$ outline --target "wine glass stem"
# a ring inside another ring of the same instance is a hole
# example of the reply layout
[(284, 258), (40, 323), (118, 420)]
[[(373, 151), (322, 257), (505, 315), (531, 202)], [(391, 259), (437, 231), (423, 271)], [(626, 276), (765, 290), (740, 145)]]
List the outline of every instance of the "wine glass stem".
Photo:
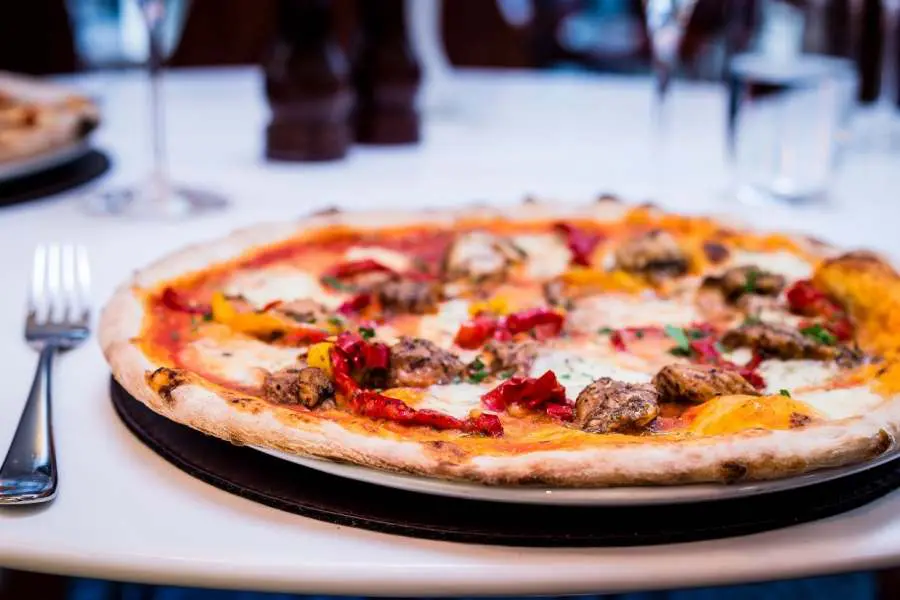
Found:
[(155, 187), (155, 196), (162, 202), (168, 180), (165, 139), (164, 103), (162, 96), (162, 80), (163, 58), (161, 34), (162, 17), (155, 14), (155, 18), (148, 19), (149, 46), (148, 64), (151, 118), (151, 135), (153, 150), (152, 180)]

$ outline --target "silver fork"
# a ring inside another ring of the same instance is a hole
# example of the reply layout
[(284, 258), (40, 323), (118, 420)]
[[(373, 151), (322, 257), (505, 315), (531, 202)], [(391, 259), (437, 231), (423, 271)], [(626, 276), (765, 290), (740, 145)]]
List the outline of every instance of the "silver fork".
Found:
[(51, 422), (51, 384), (52, 362), (57, 352), (74, 348), (86, 339), (90, 332), (90, 275), (87, 254), (83, 246), (50, 244), (39, 246), (35, 251), (25, 330), (26, 341), (40, 354), (32, 386), (11, 445), (0, 471), (0, 504), (22, 504), (48, 502), (56, 496), (58, 479)]

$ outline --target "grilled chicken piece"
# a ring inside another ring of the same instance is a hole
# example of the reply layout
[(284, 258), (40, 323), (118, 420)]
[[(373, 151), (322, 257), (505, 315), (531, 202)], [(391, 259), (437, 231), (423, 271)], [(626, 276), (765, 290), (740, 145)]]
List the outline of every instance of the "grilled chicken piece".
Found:
[(492, 375), (505, 374), (512, 376), (527, 376), (537, 356), (537, 344), (529, 341), (523, 342), (503, 341), (491, 340), (483, 348), (479, 358), (487, 372)]
[(617, 381), (607, 377), (602, 377), (585, 387), (577, 397), (575, 411), (575, 425), (586, 432), (595, 433), (636, 433), (650, 423), (658, 414), (658, 393), (651, 384), (631, 384)]
[(438, 282), (428, 281), (417, 281), (405, 279), (394, 279), (376, 286), (373, 290), (381, 305), (386, 311), (394, 313), (423, 314), (436, 312), (438, 304), (441, 298), (441, 287)]
[(457, 236), (447, 254), (444, 271), (447, 280), (466, 279), (474, 281), (481, 281), (493, 279), (503, 279), (511, 266), (525, 258), (525, 254), (506, 238), (482, 231), (473, 231)]
[(293, 405), (302, 405), (308, 408), (313, 408), (334, 398), (334, 389), (332, 383), (325, 372), (315, 367), (289, 367), (266, 375), (263, 388), (265, 397), (276, 404)]
[(745, 295), (777, 296), (785, 286), (785, 280), (783, 276), (762, 270), (755, 266), (731, 267), (721, 275), (707, 277), (703, 283), (703, 287), (719, 289), (727, 300), (733, 303)]
[(404, 337), (390, 349), (390, 368), (388, 376), (388, 387), (426, 387), (432, 385), (449, 383), (464, 372), (464, 363), (454, 354), (425, 339)]
[(663, 230), (654, 230), (627, 241), (618, 247), (615, 252), (615, 261), (618, 268), (626, 271), (640, 273), (657, 277), (675, 277), (685, 274), (689, 267), (689, 259), (687, 254), (679, 245), (673, 236)]
[(654, 376), (652, 383), (658, 391), (660, 401), (702, 403), (718, 396), (727, 395), (759, 395), (754, 387), (737, 372), (712, 366), (687, 364), (672, 364), (664, 367)]
[(749, 347), (764, 356), (786, 360), (791, 359), (832, 360), (839, 358), (845, 351), (841, 348), (823, 343), (813, 338), (796, 331), (773, 325), (760, 323), (745, 325), (727, 332), (722, 339), (722, 344), (727, 348)]

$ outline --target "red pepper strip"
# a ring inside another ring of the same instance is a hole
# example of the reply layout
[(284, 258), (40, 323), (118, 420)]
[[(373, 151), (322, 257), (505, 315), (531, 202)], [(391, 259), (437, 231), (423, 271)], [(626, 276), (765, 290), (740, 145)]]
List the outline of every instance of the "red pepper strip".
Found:
[(372, 259), (363, 259), (365, 260), (352, 261), (338, 264), (331, 267), (321, 274), (325, 277), (332, 277), (341, 279), (371, 272), (394, 272), (390, 268)]
[(374, 371), (385, 371), (389, 368), (390, 354), (389, 348), (385, 344), (368, 342), (362, 339), (357, 333), (345, 332), (338, 336), (335, 342), (335, 349), (340, 352), (346, 362), (348, 375), (354, 373), (358, 376), (362, 376)]
[(564, 404), (548, 404), (546, 407), (546, 413), (552, 417), (562, 421), (569, 421), (573, 420), (575, 415), (574, 408), (572, 405)]
[(497, 416), (484, 413), (476, 417), (461, 419), (436, 411), (427, 409), (419, 410), (412, 408), (402, 401), (371, 391), (360, 390), (355, 393), (350, 402), (355, 412), (367, 417), (384, 419), (404, 425), (417, 425), (430, 427), (440, 430), (456, 429), (472, 433), (476, 433), (493, 437), (500, 437), (503, 433), (502, 424)]
[(586, 266), (590, 266), (590, 259), (593, 251), (603, 238), (601, 235), (587, 232), (567, 223), (557, 223), (554, 227), (556, 230), (566, 236), (568, 246), (572, 254), (572, 262), (577, 265)]
[(560, 313), (544, 308), (535, 308), (511, 314), (500, 320), (489, 316), (479, 315), (461, 325), (454, 340), (455, 344), (465, 349), (476, 349), (480, 347), (491, 337), (498, 340), (508, 341), (516, 334), (532, 331), (541, 339), (558, 336), (563, 326), (564, 317)]
[(820, 316), (828, 318), (836, 316), (842, 312), (840, 307), (819, 290), (808, 280), (801, 280), (794, 283), (786, 292), (786, 296), (791, 312), (807, 316)]
[(319, 329), (308, 327), (294, 327), (278, 340), (282, 343), (288, 345), (302, 345), (316, 343), (324, 341), (331, 335), (327, 332)]
[(715, 344), (714, 337), (690, 340), (690, 346), (695, 362), (736, 371), (753, 386), (757, 389), (765, 388), (765, 381), (756, 370), (762, 360), (760, 356), (756, 355), (745, 365), (741, 366), (722, 358)]
[(211, 313), (211, 308), (209, 305), (193, 303), (185, 299), (181, 296), (172, 287), (166, 287), (163, 291), (161, 297), (161, 303), (171, 310), (193, 314), (206, 314)]
[(358, 313), (371, 304), (371, 296), (368, 294), (359, 294), (344, 302), (337, 308), (337, 312), (342, 315), (348, 316)]
[(660, 337), (665, 334), (664, 329), (657, 326), (645, 326), (641, 327), (628, 327), (612, 331), (610, 335), (610, 342), (614, 350), (622, 352), (627, 351), (626, 341), (631, 341), (642, 338), (649, 335)]
[(826, 323), (825, 328), (833, 334), (840, 341), (847, 341), (853, 338), (853, 327), (849, 319), (845, 317), (840, 318)]
[(359, 390), (359, 386), (350, 374), (350, 366), (346, 357), (335, 345), (330, 351), (330, 357), (334, 382), (338, 392), (345, 396), (349, 397)]
[(472, 319), (462, 324), (455, 337), (454, 343), (460, 347), (466, 349), (477, 349), (482, 345), (496, 332), (498, 325), (497, 320), (491, 317), (483, 316), (477, 316)]
[(266, 304), (261, 310), (261, 312), (266, 312), (275, 308), (282, 304), (282, 300), (275, 300)]
[(537, 308), (511, 314), (506, 317), (504, 323), (505, 329), (514, 335), (535, 329), (540, 327), (542, 332), (548, 337), (552, 337), (558, 335), (562, 328), (563, 324), (563, 317), (560, 313), (544, 308)]
[(558, 381), (554, 373), (548, 370), (539, 378), (522, 377), (518, 376), (510, 378), (482, 396), (482, 401), (489, 410), (502, 411), (512, 404), (518, 404), (530, 410), (543, 410), (552, 416), (569, 413), (562, 408), (549, 408), (553, 406), (561, 406), (571, 408), (565, 396), (565, 389)]

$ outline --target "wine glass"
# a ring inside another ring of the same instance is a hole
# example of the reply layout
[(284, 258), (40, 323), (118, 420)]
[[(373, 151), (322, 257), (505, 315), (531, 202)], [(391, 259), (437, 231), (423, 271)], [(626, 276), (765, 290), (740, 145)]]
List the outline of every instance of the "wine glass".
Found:
[(654, 76), (655, 80), (652, 112), (654, 143), (654, 151), (656, 155), (657, 177), (662, 178), (662, 173), (664, 148), (668, 130), (667, 101), (671, 79), (678, 62), (679, 49), (686, 27), (698, 0), (644, 0), (644, 13), (651, 49)]
[(228, 206), (228, 201), (219, 194), (205, 190), (182, 186), (170, 180), (167, 161), (161, 74), (164, 62), (174, 47), (188, 9), (189, 0), (136, 0), (148, 35), (148, 56), (147, 65), (150, 99), (151, 136), (153, 155), (152, 169), (146, 179), (132, 186), (101, 190), (91, 193), (87, 199), (88, 210), (95, 214), (128, 216), (142, 218), (178, 218), (220, 210)]

